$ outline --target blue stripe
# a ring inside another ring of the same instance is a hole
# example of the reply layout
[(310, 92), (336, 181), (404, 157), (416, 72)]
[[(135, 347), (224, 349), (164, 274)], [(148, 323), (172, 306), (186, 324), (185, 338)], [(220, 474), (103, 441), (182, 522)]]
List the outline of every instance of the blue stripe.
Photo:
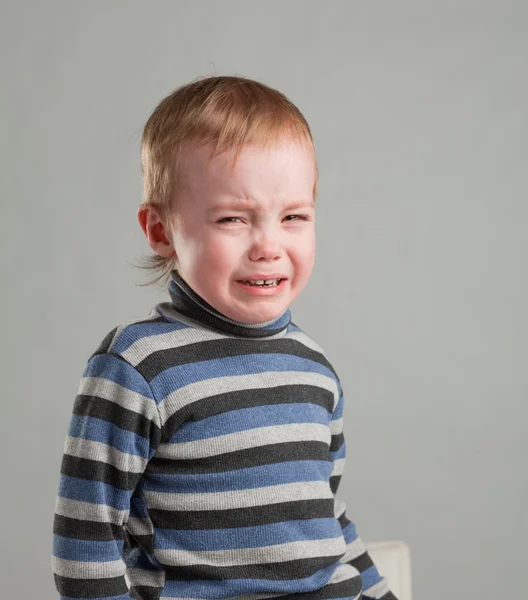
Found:
[(344, 402), (343, 396), (341, 392), (337, 405), (334, 410), (333, 416), (332, 419), (335, 420), (339, 419), (343, 416)]
[(326, 376), (335, 381), (332, 372), (326, 367), (317, 362), (286, 354), (276, 353), (264, 355), (254, 354), (221, 358), (185, 364), (168, 368), (155, 377), (150, 383), (156, 396), (162, 398), (186, 385), (214, 378), (234, 376), (242, 376), (267, 372), (274, 373), (291, 371), (317, 373)]
[(286, 405), (281, 405), (279, 410), (274, 404), (240, 409), (209, 417), (197, 422), (186, 423), (179, 428), (170, 439), (169, 443), (187, 442), (202, 439), (206, 439), (222, 435), (259, 428), (286, 424), (315, 423), (328, 426), (329, 422), (329, 414), (327, 410), (319, 405), (299, 402)]
[[(291, 543), (300, 541), (336, 538), (341, 536), (341, 529), (338, 522), (332, 518), (322, 518), (318, 519), (308, 519), (282, 522), (253, 527), (241, 527), (230, 529), (178, 530), (177, 535), (173, 536), (165, 530), (156, 529), (157, 547), (167, 550), (172, 549), (182, 549), (190, 551), (208, 551), (257, 548), (270, 545)], [(201, 561), (198, 555), (195, 560)]]
[(148, 457), (150, 448), (149, 441), (133, 432), (122, 429), (107, 421), (90, 416), (74, 415), (70, 418), (69, 435), (76, 438), (80, 438), (103, 443), (108, 445), (122, 452), (146, 458)]
[(380, 582), (382, 579), (375, 565), (372, 566), (365, 570), (360, 573), (362, 580), (364, 590)]
[(114, 382), (130, 390), (138, 393), (148, 398), (152, 398), (152, 392), (146, 380), (139, 374), (135, 368), (123, 360), (110, 354), (100, 354), (92, 357), (89, 361), (83, 373), (84, 377), (104, 378)]
[(96, 504), (108, 505), (119, 510), (128, 510), (130, 505), (130, 499), (132, 492), (119, 489), (99, 481), (95, 481), (73, 477), (61, 474), (59, 484), (58, 495), (65, 498)]
[[(137, 324), (130, 324), (122, 331), (112, 346), (112, 352), (121, 353), (125, 351), (136, 342), (145, 338), (152, 336), (160, 335), (185, 329), (189, 329), (188, 325), (178, 322), (146, 322)], [(155, 343), (155, 340), (145, 340), (145, 343)]]
[(333, 466), (330, 461), (293, 461), (285, 462), (224, 472), (220, 478), (219, 473), (193, 474), (185, 475), (151, 474), (148, 478), (144, 478), (144, 489), (155, 492), (165, 492), (169, 490), (175, 494), (206, 493), (214, 493), (241, 490), (259, 489), (277, 485), (299, 482), (328, 481)]
[[(356, 529), (356, 525), (352, 521), (343, 528), (343, 536), (347, 545), (357, 540), (358, 534)], [(348, 519), (350, 519), (347, 514)]]
[[(111, 597), (105, 596), (103, 600), (130, 600), (131, 597), (130, 597), (129, 593), (125, 593), (125, 594), (117, 596), (113, 596)], [(93, 596), (89, 598), (87, 597), (74, 597), (62, 596), (62, 595), (58, 598), (61, 600), (94, 600)]]
[(107, 562), (120, 560), (123, 547), (123, 540), (101, 541), (76, 539), (60, 536), (54, 533), (53, 538), (53, 555), (59, 558), (76, 561), (87, 562)]
[[(320, 569), (314, 574), (303, 579), (286, 580), (260, 579), (228, 579), (221, 582), (222, 597), (229, 598), (244, 594), (276, 592), (286, 595), (292, 593), (307, 593), (324, 586), (341, 563), (338, 562), (325, 568)], [(189, 581), (179, 580), (167, 580), (164, 588), (162, 597), (189, 598), (218, 598), (219, 582), (214, 580), (202, 580)]]
[(346, 439), (343, 439), (343, 442), (337, 451), (333, 452), (330, 452), (330, 456), (333, 462), (337, 459), (347, 458), (346, 457)]

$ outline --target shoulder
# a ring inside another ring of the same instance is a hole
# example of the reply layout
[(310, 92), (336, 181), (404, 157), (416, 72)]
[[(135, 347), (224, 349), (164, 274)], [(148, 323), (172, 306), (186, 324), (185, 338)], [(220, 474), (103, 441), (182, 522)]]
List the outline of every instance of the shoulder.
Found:
[(183, 325), (169, 321), (157, 311), (155, 306), (148, 316), (121, 324), (117, 325), (106, 333), (96, 349), (92, 353), (89, 359), (101, 355), (111, 355), (121, 358), (135, 367), (149, 355), (164, 347), (164, 338)]
[(309, 347), (318, 352), (325, 357), (325, 352), (321, 345), (316, 341), (312, 335), (308, 334), (306, 330), (300, 327), (291, 321), (288, 327), (286, 337), (289, 339), (295, 340)]
[(294, 340), (301, 344), (310, 351), (311, 355), (315, 358), (322, 364), (327, 367), (339, 384), (340, 382), (339, 378), (324, 349), (315, 338), (293, 322), (292, 321), (288, 327), (287, 338)]

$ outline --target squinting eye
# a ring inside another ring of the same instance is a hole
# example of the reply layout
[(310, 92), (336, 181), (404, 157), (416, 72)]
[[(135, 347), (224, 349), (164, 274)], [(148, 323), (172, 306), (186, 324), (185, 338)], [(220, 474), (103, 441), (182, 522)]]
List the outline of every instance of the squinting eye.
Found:
[(229, 220), (231, 219), (241, 219), (238, 217), (226, 217), (219, 220), (218, 223), (227, 222), (233, 222)]
[(296, 220), (301, 220), (308, 221), (311, 219), (306, 215), (289, 215), (285, 218), (292, 217), (296, 217), (295, 221)]

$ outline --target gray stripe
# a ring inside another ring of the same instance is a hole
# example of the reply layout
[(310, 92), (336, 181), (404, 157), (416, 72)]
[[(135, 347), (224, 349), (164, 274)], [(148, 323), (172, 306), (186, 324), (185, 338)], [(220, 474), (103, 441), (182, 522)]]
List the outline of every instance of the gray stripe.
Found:
[[(135, 366), (155, 351), (181, 347), (190, 344), (228, 338), (227, 334), (201, 328), (189, 327), (187, 328), (143, 337), (135, 342), (120, 354), (130, 363)], [(324, 356), (324, 351), (307, 335), (303, 332), (297, 331), (289, 332), (286, 336), (280, 335), (285, 339), (291, 339), (300, 343), (310, 349), (319, 352)], [(260, 338), (243, 338), (256, 342), (260, 341)], [(277, 336), (270, 336), (265, 339), (272, 339)], [(184, 323), (185, 317), (178, 318)], [(188, 319), (188, 324), (192, 324), (190, 319)]]
[(345, 466), (346, 460), (345, 458), (341, 458), (339, 459), (335, 459), (333, 462), (334, 465), (331, 474), (331, 476), (343, 475)]
[(158, 406), (162, 421), (165, 422), (176, 411), (193, 402), (219, 394), (242, 390), (259, 389), (266, 389), (286, 385), (313, 385), (324, 389), (334, 394), (334, 411), (339, 399), (339, 393), (336, 381), (332, 377), (313, 372), (287, 371), (279, 372), (271, 371), (267, 372), (245, 375), (220, 377), (199, 381), (182, 387), (166, 396)]
[(118, 577), (123, 577), (125, 573), (125, 564), (123, 560), (99, 562), (77, 561), (65, 560), (52, 555), (52, 566), (54, 573), (60, 576), (75, 579), (104, 579)]
[(331, 432), (333, 436), (340, 434), (343, 430), (343, 417), (336, 419), (330, 421), (329, 424)]
[(146, 467), (147, 461), (141, 457), (122, 452), (106, 444), (96, 441), (68, 436), (65, 443), (65, 454), (81, 458), (85, 458), (109, 464), (121, 471), (133, 473), (142, 473)]
[(80, 382), (77, 394), (92, 395), (97, 396), (116, 403), (117, 405), (144, 416), (159, 427), (160, 425), (158, 412), (154, 400), (131, 390), (103, 377), (83, 377)]
[(155, 554), (159, 561), (166, 565), (175, 566), (208, 565), (218, 567), (228, 567), (240, 565), (273, 563), (336, 555), (342, 555), (344, 551), (344, 541), (342, 537), (328, 539), (304, 540), (282, 544), (277, 544), (257, 547), (200, 551), (180, 549), (170, 549), (156, 550)]
[(311, 481), (307, 482), (297, 482), (256, 488), (209, 493), (175, 493), (151, 491), (144, 488), (144, 492), (149, 508), (176, 512), (190, 510), (222, 510), (265, 506), (276, 503), (317, 499), (325, 499), (334, 497), (327, 481)]
[(360, 537), (358, 536), (355, 540), (347, 544), (345, 555), (341, 559), (342, 562), (348, 562), (355, 559), (360, 556), (367, 552), (367, 549)]
[(285, 337), (286, 339), (290, 339), (294, 340), (311, 349), (318, 352), (324, 356), (326, 356), (324, 350), (309, 336), (305, 332), (301, 331), (290, 331)]
[(334, 505), (334, 515), (336, 519), (338, 519), (346, 512), (347, 508), (345, 502), (338, 497), (336, 495)]
[(383, 578), (378, 583), (368, 588), (363, 590), (363, 595), (368, 596), (374, 598), (382, 598), (390, 589), (387, 578)]
[(334, 584), (339, 583), (343, 581), (349, 580), (354, 578), (360, 576), (359, 571), (353, 566), (345, 563), (344, 556), (340, 559), (341, 563), (334, 572), (327, 584)]
[[(160, 571), (146, 570), (134, 568), (131, 568), (126, 570), (125, 580), (129, 588), (133, 586), (137, 587), (140, 586), (146, 586), (159, 588), (163, 588), (165, 581), (165, 571)], [(169, 598), (166, 595), (165, 598)]]
[(150, 518), (144, 518), (130, 517), (126, 524), (126, 528), (133, 534), (137, 536), (144, 536), (153, 535), (154, 531), (152, 522)]
[(57, 495), (55, 510), (57, 514), (70, 518), (87, 521), (102, 522), (106, 522), (121, 525), (125, 522), (129, 512), (128, 510), (118, 510), (104, 504), (97, 504), (65, 498)]
[(135, 325), (136, 323), (140, 323), (153, 320), (159, 318), (159, 315), (154, 307), (146, 318), (135, 319), (124, 323), (119, 325), (116, 329), (116, 331), (109, 345), (107, 352), (113, 352), (113, 346), (118, 340), (122, 331), (131, 325)]
[(160, 458), (177, 458), (181, 460), (199, 459), (224, 454), (227, 448), (232, 452), (273, 444), (303, 441), (319, 441), (330, 445), (331, 437), (327, 424), (309, 423), (294, 423), (260, 427), (216, 436), (211, 438), (201, 439), (185, 442), (163, 444), (158, 448), (156, 456)]
[(135, 342), (121, 354), (128, 362), (135, 366), (156, 351), (182, 347), (190, 344), (221, 339), (225, 339), (226, 335), (217, 333), (211, 330), (197, 329), (193, 327), (189, 327), (164, 333), (146, 336)]

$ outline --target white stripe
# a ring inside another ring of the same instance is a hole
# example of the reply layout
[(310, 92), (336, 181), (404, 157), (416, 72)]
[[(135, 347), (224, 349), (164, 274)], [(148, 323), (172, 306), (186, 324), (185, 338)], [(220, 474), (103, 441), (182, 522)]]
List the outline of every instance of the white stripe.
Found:
[(311, 385), (325, 389), (334, 394), (334, 411), (338, 400), (338, 390), (336, 381), (328, 376), (312, 372), (290, 371), (272, 371), (268, 372), (233, 376), (226, 376), (207, 379), (184, 386), (166, 396), (160, 403), (158, 407), (161, 415), (162, 422), (166, 422), (168, 418), (178, 410), (185, 406), (214, 395), (243, 390), (258, 389), (266, 389), (284, 385), (297, 384)]
[(365, 553), (367, 549), (361, 538), (358, 536), (355, 540), (347, 544), (346, 552), (342, 558), (341, 557), (342, 562), (348, 562), (357, 558)]
[(335, 498), (334, 507), (334, 514), (336, 519), (340, 519), (338, 518), (345, 512), (347, 508), (345, 502), (336, 496)]
[(152, 521), (150, 518), (144, 518), (130, 517), (126, 524), (126, 528), (132, 533), (137, 536), (153, 535), (154, 531)]
[(305, 333), (301, 331), (292, 331), (286, 335), (286, 339), (292, 339), (297, 341), (307, 347), (313, 350), (318, 352), (326, 357), (324, 350), (310, 337)]
[(122, 332), (128, 327), (135, 324), (156, 319), (160, 316), (155, 310), (154, 307), (146, 318), (140, 318), (128, 321), (117, 326), (116, 331), (108, 347), (107, 353), (113, 351), (115, 345), (119, 339)]
[(121, 525), (126, 521), (129, 511), (127, 510), (118, 510), (104, 504), (96, 504), (57, 496), (55, 509), (55, 513), (68, 518), (98, 522), (106, 522)]
[(145, 336), (135, 342), (121, 354), (127, 361), (134, 365), (138, 364), (147, 357), (154, 352), (175, 348), (183, 347), (190, 344), (226, 338), (226, 336), (210, 330), (199, 329), (192, 327), (186, 327), (186, 328), (155, 334)]
[(342, 418), (331, 420), (329, 423), (332, 435), (339, 435), (343, 430), (343, 417), (340, 417)]
[(194, 440), (189, 442), (167, 443), (160, 446), (157, 451), (156, 458), (176, 458), (180, 460), (196, 459), (220, 455), (225, 453), (227, 449), (231, 452), (264, 446), (276, 443), (282, 443), (304, 441), (319, 441), (329, 445), (331, 441), (328, 425), (314, 423), (293, 423), (262, 427), (220, 435), (211, 438)]
[(377, 599), (382, 598), (390, 589), (387, 578), (383, 578), (382, 580), (367, 589), (363, 590), (363, 594), (372, 598)]
[(155, 554), (159, 561), (166, 565), (177, 566), (208, 565), (218, 567), (229, 567), (239, 565), (263, 564), (336, 555), (341, 555), (343, 551), (343, 541), (342, 537), (327, 539), (305, 540), (259, 547), (198, 551), (181, 549), (156, 549)]
[(334, 460), (333, 464), (334, 464), (331, 476), (334, 476), (343, 475), (345, 466), (346, 460), (345, 458), (342, 458)]
[(157, 571), (134, 568), (128, 568), (125, 574), (125, 580), (129, 589), (133, 586), (137, 587), (140, 586), (145, 586), (163, 588), (165, 583), (165, 571)]
[(113, 466), (120, 471), (134, 473), (142, 473), (146, 467), (147, 461), (142, 457), (122, 452), (113, 447), (101, 442), (68, 436), (65, 443), (65, 454), (81, 458), (89, 459), (105, 463)]
[(154, 400), (131, 390), (115, 382), (103, 377), (82, 377), (78, 389), (78, 394), (99, 396), (99, 397), (115, 403), (120, 406), (144, 416), (160, 427), (159, 417)]
[(73, 561), (59, 558), (52, 555), (52, 568), (54, 573), (60, 576), (75, 579), (104, 579), (124, 576), (125, 570), (125, 564), (122, 560), (98, 562)]
[[(135, 366), (147, 357), (154, 352), (167, 349), (183, 347), (189, 344), (198, 343), (221, 339), (229, 339), (231, 336), (209, 329), (203, 329), (201, 323), (199, 328), (196, 327), (196, 322), (179, 315), (178, 320), (189, 326), (185, 328), (158, 334), (149, 335), (139, 339), (120, 354), (129, 362)], [(324, 350), (311, 338), (302, 331), (293, 331), (285, 335), (278, 336), (287, 339), (295, 340), (304, 346), (313, 350), (325, 356)], [(243, 338), (251, 341), (258, 341), (263, 338)], [(275, 335), (267, 338), (275, 339)]]
[(327, 481), (311, 481), (307, 482), (298, 482), (240, 490), (216, 491), (209, 493), (173, 493), (152, 491), (143, 489), (149, 508), (169, 511), (204, 510), (222, 510), (242, 508), (248, 508), (254, 506), (265, 506), (282, 502), (334, 498)]
[(338, 567), (334, 572), (331, 578), (326, 584), (334, 584), (354, 578), (360, 576), (359, 572), (356, 568), (351, 565), (344, 562), (343, 556), (340, 560), (341, 563)]

